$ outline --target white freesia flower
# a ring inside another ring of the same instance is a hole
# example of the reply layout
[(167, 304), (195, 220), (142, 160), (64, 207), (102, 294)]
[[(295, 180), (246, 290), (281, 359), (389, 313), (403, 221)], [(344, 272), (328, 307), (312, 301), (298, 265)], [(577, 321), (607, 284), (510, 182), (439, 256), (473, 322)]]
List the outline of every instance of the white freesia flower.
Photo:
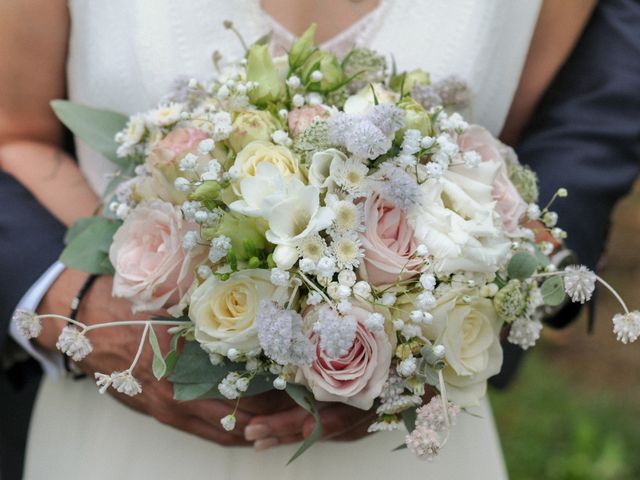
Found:
[(347, 159), (346, 155), (342, 152), (333, 148), (332, 148), (314, 153), (311, 159), (308, 176), (309, 180), (309, 184), (321, 188), (327, 188), (332, 192), (332, 184), (330, 176), (333, 167), (334, 172), (336, 167), (344, 165)]
[(279, 268), (286, 270), (292, 267), (297, 260), (299, 255), (296, 247), (305, 239), (330, 226), (336, 216), (330, 208), (320, 206), (319, 189), (313, 186), (306, 186), (301, 183), (292, 180), (288, 187), (286, 199), (272, 207), (267, 217), (269, 229), (266, 233), (267, 240), (277, 246), (273, 254), (274, 260)]
[(236, 201), (230, 204), (230, 209), (250, 217), (267, 217), (271, 207), (284, 199), (286, 194), (285, 183), (280, 171), (277, 167), (269, 163), (261, 163), (256, 168), (256, 172), (255, 176), (244, 178), (240, 183), (241, 200)]
[(440, 179), (429, 179), (421, 186), (423, 195), (421, 204), (410, 212), (409, 221), (414, 229), (417, 241), (424, 245), (434, 258), (434, 267), (437, 273), (448, 274), (458, 271), (485, 273), (494, 273), (505, 261), (510, 248), (510, 242), (498, 225), (495, 209), (495, 203), (492, 198), (492, 185), (500, 167), (499, 163), (487, 161), (472, 170), (462, 167), (448, 169)]

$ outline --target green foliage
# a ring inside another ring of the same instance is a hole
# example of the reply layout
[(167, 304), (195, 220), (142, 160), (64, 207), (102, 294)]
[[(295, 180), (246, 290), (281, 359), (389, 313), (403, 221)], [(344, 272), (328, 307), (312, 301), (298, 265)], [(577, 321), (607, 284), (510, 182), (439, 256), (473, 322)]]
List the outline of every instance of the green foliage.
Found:
[(50, 104), (58, 119), (76, 136), (90, 147), (121, 167), (125, 167), (129, 163), (118, 157), (116, 153), (118, 146), (114, 139), (116, 134), (126, 126), (128, 119), (125, 115), (107, 110), (97, 109), (63, 100), (53, 100)]
[(157, 380), (159, 380), (166, 374), (167, 366), (159, 345), (158, 340), (153, 327), (149, 327), (148, 338), (153, 354), (152, 367), (152, 371)]
[(541, 291), (545, 304), (551, 306), (557, 306), (563, 303), (566, 296), (564, 288), (563, 279), (559, 276), (554, 276), (547, 279), (541, 286)]
[(301, 455), (318, 440), (319, 440), (322, 435), (322, 426), (320, 416), (312, 393), (302, 386), (294, 384), (287, 384), (286, 391), (289, 395), (298, 405), (306, 410), (315, 417), (315, 425), (310, 435), (306, 438), (302, 444), (290, 459), (287, 464), (291, 463)]
[(60, 260), (66, 267), (94, 274), (103, 274), (112, 275), (114, 271), (109, 259), (108, 254), (114, 234), (123, 222), (111, 220), (103, 217), (90, 217), (79, 220), (68, 231), (65, 238), (66, 246), (61, 255)]
[(510, 278), (522, 280), (526, 279), (532, 276), (538, 268), (539, 264), (538, 260), (531, 254), (524, 252), (517, 252), (512, 258), (507, 268), (507, 271)]

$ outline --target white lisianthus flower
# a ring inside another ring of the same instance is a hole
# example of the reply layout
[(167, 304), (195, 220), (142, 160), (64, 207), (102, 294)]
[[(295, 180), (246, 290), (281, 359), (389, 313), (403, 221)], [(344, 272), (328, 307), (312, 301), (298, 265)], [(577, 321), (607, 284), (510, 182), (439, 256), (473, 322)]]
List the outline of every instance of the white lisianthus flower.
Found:
[(438, 299), (437, 305), (431, 311), (433, 318), (431, 323), (421, 325), (423, 335), (434, 343), (444, 346), (446, 366), (443, 372), (449, 398), (455, 403), (463, 407), (476, 405), (486, 392), (487, 379), (499, 372), (502, 365), (503, 355), (500, 340), (500, 331), (502, 324), (497, 315), (490, 299), (480, 297), (475, 293), (463, 292), (471, 298), (468, 303), (460, 302), (461, 291), (451, 290)]
[(296, 247), (305, 239), (329, 227), (335, 218), (334, 212), (329, 208), (320, 206), (319, 189), (313, 186), (306, 186), (299, 182), (292, 180), (288, 187), (287, 198), (271, 208), (267, 218), (269, 225), (269, 229), (266, 233), (266, 237), (269, 242), (277, 246), (273, 254), (274, 261), (278, 267), (287, 270), (293, 266), (299, 257), (299, 253)]
[(266, 299), (282, 302), (288, 298), (288, 288), (275, 286), (271, 283), (271, 271), (261, 269), (245, 270), (232, 274), (228, 280), (223, 281), (212, 275), (192, 292), (189, 316), (195, 326), (195, 338), (207, 352), (225, 355), (232, 349), (245, 353), (259, 347), (257, 332), (255, 321), (260, 301)]
[(471, 170), (464, 167), (453, 167), (445, 172), (441, 179), (429, 179), (421, 187), (423, 196), (421, 204), (409, 212), (409, 222), (414, 229), (417, 241), (424, 245), (433, 257), (435, 271), (439, 274), (448, 274), (460, 271), (483, 273), (493, 273), (505, 263), (512, 244), (499, 225), (492, 195), (492, 185), (500, 167), (497, 162), (488, 161)]

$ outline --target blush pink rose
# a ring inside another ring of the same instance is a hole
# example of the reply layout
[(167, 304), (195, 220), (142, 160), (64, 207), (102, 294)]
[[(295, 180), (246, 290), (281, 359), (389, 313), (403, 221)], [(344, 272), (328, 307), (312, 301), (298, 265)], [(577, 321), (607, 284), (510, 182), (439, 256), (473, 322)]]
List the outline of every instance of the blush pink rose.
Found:
[(389, 285), (411, 278), (419, 274), (423, 262), (418, 258), (411, 258), (417, 247), (417, 243), (414, 237), (414, 232), (407, 220), (405, 212), (391, 202), (383, 199), (377, 194), (373, 194), (365, 200), (364, 205), (365, 231), (359, 235), (365, 254), (360, 273), (368, 282), (377, 287)]
[(187, 231), (197, 229), (196, 225), (185, 222), (179, 209), (168, 203), (157, 200), (140, 203), (127, 217), (123, 224), (114, 236), (109, 253), (109, 257), (115, 269), (112, 295), (128, 299), (133, 303), (133, 312), (152, 311), (176, 305), (193, 282), (196, 259), (203, 252), (198, 248), (188, 254), (183, 247), (183, 238)]
[[(158, 198), (176, 204), (180, 204), (187, 200), (187, 194), (177, 191), (174, 186), (175, 179), (183, 174), (179, 169), (179, 161), (188, 153), (196, 153), (199, 142), (209, 137), (207, 134), (199, 129), (191, 128), (178, 128), (171, 132), (155, 146), (146, 159), (146, 165), (149, 175), (138, 185), (136, 190), (141, 198), (148, 199)], [(202, 162), (208, 161), (204, 156)]]
[[(341, 402), (365, 410), (371, 409), (374, 400), (378, 397), (387, 378), (391, 361), (393, 348), (385, 331), (372, 332), (363, 325), (370, 312), (360, 307), (353, 307), (349, 314), (354, 316), (357, 322), (357, 328), (354, 342), (347, 354), (338, 358), (331, 358), (321, 349), (318, 335), (310, 328), (309, 337), (316, 350), (316, 358), (310, 366), (298, 368), (295, 381), (308, 387), (319, 401)], [(305, 325), (313, 325), (318, 319), (320, 311), (330, 307), (324, 306), (308, 310), (305, 316)]]
[(500, 216), (506, 233), (510, 235), (518, 235), (520, 222), (527, 209), (527, 205), (508, 176), (506, 161), (500, 153), (500, 143), (485, 129), (477, 125), (471, 125), (458, 139), (458, 144), (462, 152), (474, 150), (479, 154), (483, 161), (495, 161), (501, 164), (500, 168), (493, 185), (492, 195), (496, 203), (496, 209)]
[(288, 124), (290, 133), (292, 137), (296, 137), (309, 127), (315, 118), (322, 118), (328, 116), (327, 110), (318, 105), (314, 105), (295, 109), (288, 114)]

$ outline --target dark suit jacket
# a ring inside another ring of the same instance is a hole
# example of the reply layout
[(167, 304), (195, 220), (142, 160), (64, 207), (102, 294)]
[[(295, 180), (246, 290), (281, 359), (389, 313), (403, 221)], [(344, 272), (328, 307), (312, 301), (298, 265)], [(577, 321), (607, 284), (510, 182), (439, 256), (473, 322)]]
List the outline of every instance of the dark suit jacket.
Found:
[[(601, 253), (607, 233), (609, 216), (616, 201), (628, 191), (638, 171), (640, 123), (640, 4), (637, 0), (600, 0), (593, 16), (573, 54), (553, 83), (525, 133), (518, 150), (522, 160), (537, 169), (541, 184), (541, 200), (546, 200), (560, 185), (570, 190), (569, 200), (559, 201), (554, 208), (560, 215), (562, 225), (569, 233), (569, 244), (587, 265), (594, 266)], [(62, 247), (63, 228), (22, 188), (6, 175), (0, 175), (0, 280), (0, 342), (5, 342), (12, 310), (26, 290), (55, 259)], [(22, 398), (15, 388), (4, 380), (0, 382), (0, 455), (3, 479), (10, 480), (20, 478), (21, 458), (33, 389), (22, 389)], [(508, 351), (505, 372), (517, 359), (509, 360)], [(34, 384), (22, 378), (17, 379), (24, 384)]]

